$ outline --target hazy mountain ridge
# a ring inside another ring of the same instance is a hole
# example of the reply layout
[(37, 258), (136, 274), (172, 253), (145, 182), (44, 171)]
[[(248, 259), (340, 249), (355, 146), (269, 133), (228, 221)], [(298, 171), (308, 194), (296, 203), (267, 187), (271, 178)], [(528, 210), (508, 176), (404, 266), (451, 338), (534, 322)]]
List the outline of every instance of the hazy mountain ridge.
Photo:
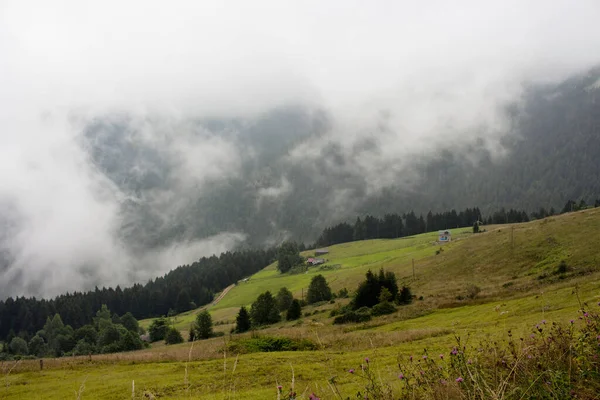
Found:
[[(109, 118), (96, 120), (85, 132), (85, 142), (95, 163), (123, 192), (137, 200), (123, 203), (123, 228), (129, 240), (141, 246), (157, 246), (187, 238), (202, 238), (228, 230), (248, 234), (248, 243), (254, 245), (277, 242), (288, 236), (310, 243), (327, 224), (354, 217), (358, 214), (413, 211), (421, 213), (478, 205), (485, 212), (505, 207), (523, 208), (532, 211), (542, 206), (560, 208), (568, 198), (593, 199), (600, 191), (600, 163), (595, 155), (600, 147), (600, 91), (593, 86), (600, 74), (596, 69), (558, 84), (529, 86), (518, 104), (508, 104), (505, 113), (514, 132), (506, 132), (497, 153), (492, 153), (482, 138), (463, 146), (445, 142), (442, 131), (437, 151), (409, 157), (389, 166), (392, 170), (399, 165), (396, 184), (369, 189), (371, 179), (355, 160), (367, 161), (380, 153), (378, 135), (386, 135), (380, 126), (348, 153), (326, 135), (331, 117), (324, 111), (295, 106), (278, 109), (252, 120), (236, 119), (210, 119), (179, 123), (185, 140), (193, 143), (196, 137), (222, 144), (228, 151), (211, 160), (218, 165), (206, 165), (197, 175), (210, 176), (201, 182), (194, 181), (195, 171), (185, 170), (170, 141), (140, 140), (140, 126), (125, 117), (112, 124)], [(205, 157), (202, 151), (190, 157)]]

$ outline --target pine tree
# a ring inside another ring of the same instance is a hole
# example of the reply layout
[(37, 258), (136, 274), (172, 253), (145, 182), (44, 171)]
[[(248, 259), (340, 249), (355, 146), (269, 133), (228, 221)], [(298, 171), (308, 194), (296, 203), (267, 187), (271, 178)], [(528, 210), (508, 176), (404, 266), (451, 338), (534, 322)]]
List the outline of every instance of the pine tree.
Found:
[(279, 290), (279, 291), (276, 297), (276, 298), (278, 309), (281, 312), (287, 311), (291, 304), (293, 300), (293, 296), (291, 292), (285, 287), (284, 287)]
[(242, 333), (248, 331), (251, 327), (251, 322), (250, 317), (247, 310), (243, 305), (240, 309), (236, 318), (236, 332), (238, 333)]
[(274, 298), (270, 292), (267, 291), (258, 296), (258, 297), (251, 307), (250, 315), (253, 325), (259, 326), (277, 322), (281, 319), (277, 308), (277, 304)]
[(307, 302), (310, 304), (322, 301), (326, 301), (331, 300), (332, 296), (331, 290), (326, 280), (323, 276), (319, 274), (313, 277), (310, 284), (308, 288), (307, 297)]
[(301, 306), (300, 302), (296, 299), (293, 299), (290, 306), (287, 311), (286, 316), (286, 320), (290, 321), (293, 320), (297, 320), (301, 315)]
[(210, 313), (206, 310), (204, 310), (198, 314), (196, 320), (196, 338), (201, 339), (206, 339), (210, 338), (213, 334), (213, 326), (212, 319)]

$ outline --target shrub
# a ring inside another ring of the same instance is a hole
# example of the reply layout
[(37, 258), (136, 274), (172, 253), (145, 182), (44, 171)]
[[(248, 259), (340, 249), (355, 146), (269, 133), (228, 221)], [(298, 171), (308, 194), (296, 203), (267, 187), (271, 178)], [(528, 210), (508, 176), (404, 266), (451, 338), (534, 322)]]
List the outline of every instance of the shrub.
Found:
[(371, 314), (374, 316), (379, 316), (393, 313), (396, 311), (396, 307), (391, 303), (388, 301), (383, 302), (379, 303), (372, 308)]
[(360, 310), (356, 311), (350, 311), (343, 314), (339, 315), (334, 318), (333, 324), (338, 324), (355, 323), (366, 322), (371, 319), (371, 314), (363, 312), (359, 312)]
[(568, 272), (569, 269), (565, 261), (563, 259), (556, 268), (554, 272), (556, 274), (563, 274), (567, 272)]
[(472, 299), (474, 299), (481, 291), (481, 290), (478, 286), (471, 284), (467, 286), (467, 295), (466, 293), (467, 298)]
[(27, 355), (28, 353), (28, 347), (27, 342), (23, 339), (19, 337), (13, 337), (8, 346), (11, 353), (17, 355)]
[(149, 327), (149, 334), (151, 342), (159, 341), (164, 339), (168, 328), (168, 324), (166, 319), (163, 316), (154, 320)]
[(313, 350), (317, 349), (317, 345), (313, 342), (307, 339), (295, 339), (286, 337), (266, 336), (257, 336), (255, 337), (237, 340), (230, 342), (228, 346), (228, 351), (239, 354), (259, 352), (292, 351), (300, 351)]
[(167, 332), (165, 336), (165, 344), (169, 345), (171, 344), (175, 344), (181, 343), (185, 342), (181, 334), (178, 330), (173, 327), (172, 327), (167, 330)]

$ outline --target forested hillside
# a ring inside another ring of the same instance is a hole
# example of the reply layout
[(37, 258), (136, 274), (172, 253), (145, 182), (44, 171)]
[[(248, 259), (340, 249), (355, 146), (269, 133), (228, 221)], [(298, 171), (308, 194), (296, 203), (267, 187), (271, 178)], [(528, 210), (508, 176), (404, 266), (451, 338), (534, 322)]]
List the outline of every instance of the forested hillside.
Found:
[[(313, 242), (324, 227), (359, 214), (382, 217), (386, 214), (411, 210), (417, 213), (464, 208), (477, 203), (485, 213), (505, 207), (533, 211), (539, 207), (560, 209), (566, 199), (596, 198), (600, 191), (600, 96), (600, 68), (558, 84), (530, 85), (518, 102), (505, 105), (504, 116), (510, 122), (501, 134), (501, 148), (492, 152), (483, 139), (464, 145), (445, 143), (441, 131), (437, 150), (409, 158), (411, 164), (398, 173), (397, 183), (370, 190), (374, 178), (355, 166), (353, 157), (376, 157), (380, 149), (376, 137), (355, 149), (355, 154), (349, 154), (324, 135), (330, 127), (330, 116), (324, 111), (293, 107), (276, 109), (255, 120), (233, 119), (210, 119), (195, 121), (179, 128), (189, 134), (191, 144), (198, 140), (223, 141), (238, 151), (241, 158), (235, 162), (236, 173), (226, 173), (233, 161), (221, 156), (203, 171), (208, 174), (199, 190), (167, 143), (162, 146), (159, 140), (146, 141), (136, 123), (123, 116), (108, 116), (96, 119), (85, 132), (82, 141), (101, 170), (125, 192), (139, 200), (126, 202), (123, 207), (123, 230), (125, 237), (137, 246), (150, 247), (188, 238), (204, 237), (226, 231), (240, 231), (249, 235), (247, 241), (255, 246), (279, 242), (287, 237), (306, 242)], [(163, 201), (169, 198), (157, 194), (177, 193), (176, 201)]]
[(42, 329), (48, 318), (58, 313), (64, 323), (76, 329), (91, 322), (102, 305), (106, 305), (114, 314), (121, 315), (130, 312), (138, 319), (186, 311), (212, 301), (214, 294), (235, 282), (258, 271), (275, 259), (275, 250), (243, 250), (200, 259), (190, 265), (179, 266), (163, 276), (152, 280), (144, 285), (136, 284), (128, 288), (105, 288), (84, 292), (67, 293), (50, 300), (20, 297), (0, 301), (0, 338), (20, 334), (28, 341), (37, 331)]

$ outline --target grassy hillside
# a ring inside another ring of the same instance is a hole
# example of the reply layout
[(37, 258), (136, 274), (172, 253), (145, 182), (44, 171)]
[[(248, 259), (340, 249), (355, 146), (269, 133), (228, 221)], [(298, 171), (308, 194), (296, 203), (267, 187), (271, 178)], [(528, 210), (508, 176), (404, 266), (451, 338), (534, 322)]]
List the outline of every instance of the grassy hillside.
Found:
[[(330, 247), (327, 264), (297, 275), (279, 275), (273, 264), (230, 290), (218, 304), (208, 307), (217, 322), (233, 321), (240, 305), (248, 305), (264, 290), (275, 292), (286, 285), (298, 298), (314, 274), (323, 273), (335, 291), (344, 287), (353, 290), (368, 269), (384, 268), (395, 272), (401, 282), (410, 285), (415, 295), (422, 298), (390, 315), (376, 318), (367, 323), (334, 326), (328, 312), (348, 300), (305, 308), (303, 320), (276, 324), (258, 333), (312, 340), (319, 350), (308, 351), (240, 354), (225, 350), (229, 344), (253, 334), (227, 336), (194, 343), (174, 346), (155, 345), (150, 349), (137, 352), (68, 359), (45, 360), (45, 370), (40, 372), (38, 361), (24, 361), (15, 366), (2, 364), (6, 382), (0, 393), (7, 399), (30, 398), (59, 399), (73, 396), (84, 381), (83, 399), (132, 397), (132, 380), (135, 384), (134, 398), (144, 398), (144, 392), (163, 398), (252, 399), (277, 397), (276, 385), (281, 384), (286, 390), (293, 383), (301, 399), (314, 392), (322, 398), (336, 398), (329, 379), (336, 375), (337, 387), (344, 396), (354, 397), (357, 390), (365, 387), (364, 381), (347, 372), (351, 368), (357, 369), (364, 358), (368, 357), (380, 380), (399, 388), (398, 363), (411, 355), (420, 356), (427, 347), (429, 354), (447, 353), (458, 337), (473, 343), (488, 340), (506, 344), (509, 330), (517, 338), (529, 338), (535, 324), (557, 322), (583, 328), (585, 323), (578, 311), (584, 303), (596, 308), (600, 298), (600, 271), (597, 253), (600, 243), (600, 209), (593, 209), (518, 225), (488, 226), (483, 234), (472, 235), (469, 228), (454, 230), (453, 242), (444, 246), (434, 245), (435, 233), (394, 240), (377, 240), (349, 243)], [(176, 325), (185, 331), (194, 317), (196, 311), (176, 317)], [(476, 286), (480, 290), (471, 300), (468, 296)], [(228, 333), (231, 324), (216, 327)]]

